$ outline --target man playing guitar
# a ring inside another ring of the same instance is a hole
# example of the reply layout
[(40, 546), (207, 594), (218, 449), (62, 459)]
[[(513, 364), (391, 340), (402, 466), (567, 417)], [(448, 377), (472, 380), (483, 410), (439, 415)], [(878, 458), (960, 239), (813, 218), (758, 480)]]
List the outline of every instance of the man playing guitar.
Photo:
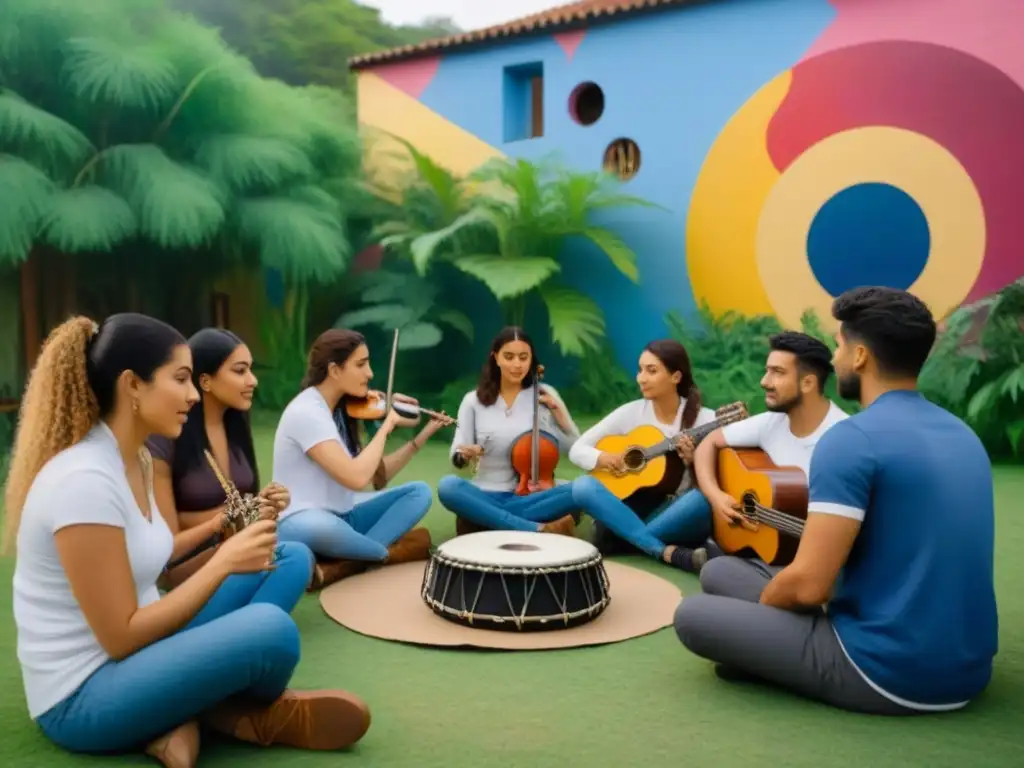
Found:
[[(797, 467), (808, 473), (813, 450), (820, 439), (833, 425), (849, 416), (823, 394), (832, 371), (831, 352), (824, 343), (806, 334), (788, 331), (770, 337), (770, 349), (761, 383), (768, 411), (718, 429), (707, 437), (695, 451), (693, 465), (697, 484), (708, 500), (715, 515), (726, 518), (734, 524), (742, 524), (737, 501), (720, 488), (717, 473), (718, 452), (723, 448), (755, 448), (763, 450), (775, 465), (781, 467)], [(741, 583), (772, 576), (778, 570), (756, 558), (739, 558), (729, 571), (718, 571), (722, 578)], [(710, 546), (709, 555), (715, 558), (723, 553), (715, 546)]]
[[(816, 446), (810, 468), (807, 520), (793, 562), (771, 577), (746, 567), (740, 558), (723, 557), (708, 561), (700, 576), (704, 594), (687, 597), (676, 611), (675, 628), (683, 644), (695, 654), (719, 663), (717, 669), (754, 677), (843, 709), (873, 714), (902, 715), (960, 709), (987, 688), (997, 647), (998, 618), (993, 584), (994, 496), (990, 460), (980, 440), (963, 421), (924, 398), (917, 390), (918, 377), (934, 343), (937, 326), (928, 308), (910, 293), (889, 288), (871, 287), (850, 290), (836, 299), (831, 312), (839, 324), (834, 362), (841, 397), (858, 400), (865, 410), (831, 427)], [(707, 458), (702, 465), (705, 477), (713, 477)], [(718, 508), (725, 514), (726, 501), (718, 498)]]

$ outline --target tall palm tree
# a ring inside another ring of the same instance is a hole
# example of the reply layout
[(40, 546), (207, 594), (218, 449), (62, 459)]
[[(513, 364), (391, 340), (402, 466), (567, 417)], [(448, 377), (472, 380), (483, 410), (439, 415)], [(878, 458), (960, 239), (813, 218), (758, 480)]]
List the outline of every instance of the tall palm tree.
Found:
[(345, 267), (350, 249), (343, 218), (354, 196), (353, 178), (359, 171), (361, 149), (345, 104), (327, 89), (293, 88), (258, 76), (247, 60), (228, 49), (216, 33), (152, 0), (6, 0), (0, 7), (0, 199), (0, 265), (24, 262), (34, 248), (51, 248), (66, 254), (106, 252), (141, 243), (169, 253), (201, 255), (222, 265), (246, 261), (277, 269), (296, 282), (331, 279)]

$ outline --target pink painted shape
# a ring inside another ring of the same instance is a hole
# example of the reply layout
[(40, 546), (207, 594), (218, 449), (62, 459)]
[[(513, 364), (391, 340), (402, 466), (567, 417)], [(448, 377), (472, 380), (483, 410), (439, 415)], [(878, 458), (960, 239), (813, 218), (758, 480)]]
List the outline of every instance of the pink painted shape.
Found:
[(1003, 71), (1013, 80), (1024, 88), (1024, 48), (1021, 44), (1021, 31), (1024, 27), (1024, 3), (1019, 0), (828, 0), (838, 13), (835, 19), (806, 53), (805, 60), (845, 46), (885, 40), (900, 40), (938, 44), (967, 53)]
[(552, 36), (565, 53), (570, 62), (573, 58), (575, 53), (584, 39), (586, 33), (586, 29), (579, 29), (553, 34)]
[(418, 99), (437, 74), (441, 60), (439, 56), (420, 59), (415, 59), (388, 64), (373, 68), (371, 71), (393, 86), (397, 88), (413, 98)]

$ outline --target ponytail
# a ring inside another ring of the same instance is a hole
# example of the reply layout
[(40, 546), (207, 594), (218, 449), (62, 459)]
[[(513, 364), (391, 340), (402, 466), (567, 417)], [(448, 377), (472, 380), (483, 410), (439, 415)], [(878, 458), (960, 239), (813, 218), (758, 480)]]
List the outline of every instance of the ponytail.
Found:
[(23, 507), (30, 488), (40, 470), (57, 454), (84, 438), (99, 420), (99, 404), (89, 382), (88, 369), (88, 347), (98, 328), (92, 320), (79, 316), (67, 320), (48, 335), (29, 378), (21, 403), (18, 423), (5, 490), (5, 511), (3, 551), (7, 552), (16, 539)]
[(681, 415), (680, 424), (680, 430), (691, 428), (695, 423), (702, 405), (702, 400), (700, 392), (695, 384), (691, 383), (687, 392), (684, 396), (686, 403)]

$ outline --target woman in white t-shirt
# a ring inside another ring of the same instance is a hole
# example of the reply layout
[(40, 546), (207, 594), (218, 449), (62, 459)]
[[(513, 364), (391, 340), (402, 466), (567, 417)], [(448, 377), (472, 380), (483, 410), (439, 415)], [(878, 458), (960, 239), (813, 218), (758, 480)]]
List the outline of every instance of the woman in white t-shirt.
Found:
[[(648, 555), (686, 571), (696, 573), (707, 559), (707, 551), (702, 545), (711, 533), (710, 506), (701, 492), (692, 486), (691, 462), (695, 443), (685, 436), (676, 448), (686, 467), (676, 495), (665, 504), (660, 499), (644, 500), (649, 506), (660, 505), (660, 509), (645, 521), (590, 474), (573, 480), (573, 499), (597, 521), (599, 528), (598, 545), (607, 552), (614, 548), (616, 535)], [(637, 380), (643, 398), (619, 407), (586, 432), (576, 441), (569, 455), (572, 462), (585, 470), (623, 468), (623, 456), (598, 450), (595, 446), (602, 438), (612, 435), (625, 435), (644, 424), (656, 427), (668, 438), (677, 435), (680, 431), (713, 423), (716, 412), (701, 406), (701, 395), (693, 379), (689, 357), (683, 345), (671, 339), (649, 342), (639, 358)], [(604, 527), (615, 536), (602, 536)]]
[(273, 453), (273, 478), (291, 491), (291, 502), (280, 516), (280, 538), (305, 543), (318, 557), (313, 587), (322, 587), (376, 563), (395, 563), (426, 559), (432, 542), (426, 528), (414, 528), (429, 510), (434, 496), (425, 482), (415, 481), (384, 490), (364, 491), (372, 482), (380, 490), (400, 471), (444, 422), (432, 418), (415, 438), (390, 455), (383, 454), (387, 438), (396, 426), (409, 423), (392, 408), (373, 438), (363, 447), (360, 442), (358, 422), (347, 414), (348, 398), (367, 398), (373, 373), (364, 336), (352, 330), (332, 329), (320, 334), (309, 351), (307, 371), (298, 394), (284, 409), (276, 430)]
[[(493, 340), (476, 389), (466, 394), (459, 409), (458, 424), (450, 450), (453, 465), (460, 469), (475, 461), (475, 472), (472, 479), (448, 474), (438, 484), (438, 497), (442, 504), (456, 515), (456, 527), (459, 534), (481, 529), (535, 531), (572, 535), (576, 523), (571, 513), (576, 510), (570, 486), (565, 484), (523, 495), (515, 494), (519, 478), (510, 459), (515, 440), (533, 428), (533, 395), (538, 366), (533, 343), (521, 328), (510, 326), (500, 331)], [(540, 429), (556, 440), (561, 453), (567, 453), (579, 433), (565, 404), (551, 386), (542, 384), (538, 396)]]
[(291, 546), (278, 547), (274, 520), (257, 521), (224, 541), (206, 563), (165, 597), (156, 586), (169, 561), (193, 549), (194, 543), (173, 535), (153, 496), (151, 458), (143, 443), (152, 435), (177, 438), (198, 395), (191, 381), (192, 357), (181, 333), (156, 319), (136, 314), (118, 314), (98, 326), (85, 317), (72, 318), (51, 332), (27, 384), (6, 490), (5, 545), (16, 539), (17, 559), (12, 588), (19, 658), (30, 716), (53, 742), (73, 752), (104, 753), (142, 748), (168, 766), (193, 766), (198, 753), (198, 722), (248, 742), (323, 749), (341, 748), (359, 740), (369, 726), (369, 710), (359, 698), (341, 691), (295, 693), (286, 688), (300, 655), (298, 631), (289, 614), (270, 599), (260, 599), (260, 587), (271, 580), (287, 580), (300, 593), (311, 575), (312, 557)]

